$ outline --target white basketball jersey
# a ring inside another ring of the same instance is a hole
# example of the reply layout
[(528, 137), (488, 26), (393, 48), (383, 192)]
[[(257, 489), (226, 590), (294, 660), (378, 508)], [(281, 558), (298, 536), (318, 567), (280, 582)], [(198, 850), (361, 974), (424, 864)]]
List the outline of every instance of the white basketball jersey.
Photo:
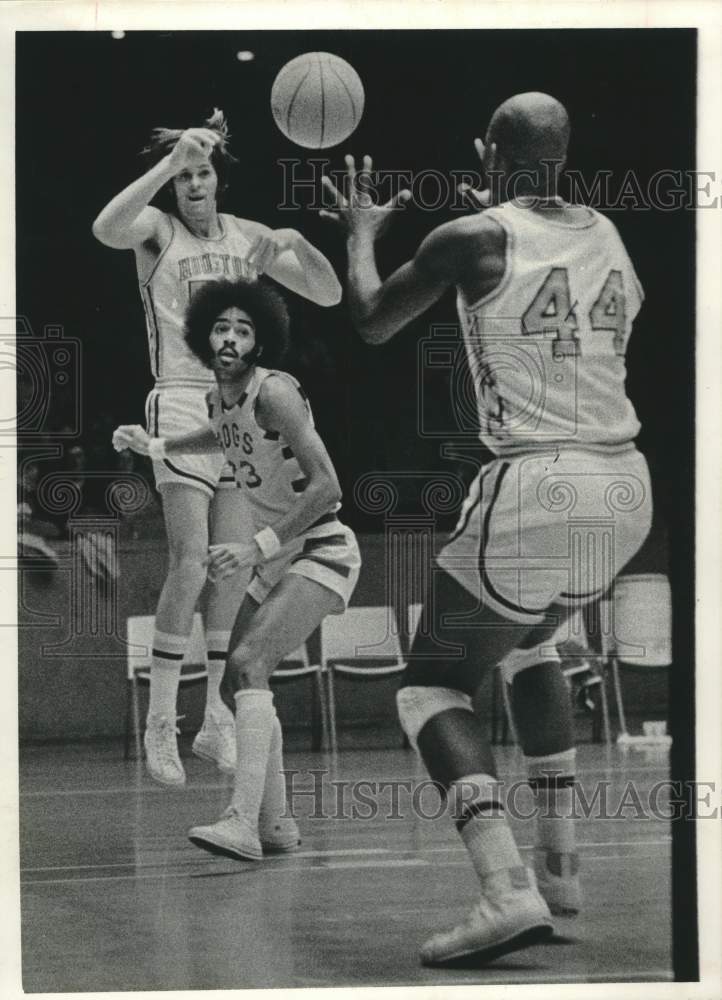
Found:
[[(223, 401), (217, 385), (207, 393), (208, 417), (236, 481), (253, 509), (254, 518), (259, 527), (271, 524), (285, 513), (298, 501), (306, 487), (307, 481), (291, 449), (277, 431), (264, 429), (256, 422), (255, 411), (258, 394), (266, 378), (281, 377), (289, 382), (304, 400), (310, 424), (314, 427), (313, 416), (306, 396), (297, 380), (287, 373), (256, 366), (246, 390), (233, 405), (227, 406)], [(338, 510), (341, 504), (336, 504), (331, 510)]]
[(625, 392), (625, 352), (632, 325), (643, 300), (642, 289), (617, 230), (609, 220), (591, 209), (579, 223), (568, 224), (511, 202), (484, 212), (502, 226), (506, 235), (506, 269), (499, 287), (475, 304), (468, 304), (460, 293), (457, 303), (479, 414), (482, 442), (497, 455), (562, 445), (610, 450), (632, 442), (641, 425)]
[(204, 388), (213, 383), (213, 376), (190, 351), (185, 342), (183, 330), (185, 310), (192, 296), (205, 282), (225, 278), (231, 280), (243, 277), (255, 277), (255, 271), (249, 270), (246, 261), (252, 240), (243, 232), (241, 220), (226, 214), (218, 215), (222, 234), (213, 238), (196, 237), (177, 217), (169, 214), (168, 219), (172, 229), (170, 240), (162, 250), (149, 277), (139, 280), (146, 318), (152, 376), (161, 387), (199, 386)]

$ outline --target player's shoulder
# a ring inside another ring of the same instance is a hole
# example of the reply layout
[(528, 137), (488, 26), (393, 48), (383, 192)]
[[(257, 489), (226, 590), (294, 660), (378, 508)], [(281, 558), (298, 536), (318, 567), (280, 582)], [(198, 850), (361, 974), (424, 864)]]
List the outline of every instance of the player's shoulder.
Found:
[(444, 223), (434, 229), (423, 241), (416, 256), (416, 265), (437, 272), (442, 272), (453, 280), (459, 276), (459, 272), (465, 270), (469, 261), (484, 256), (504, 253), (506, 238), (505, 230), (497, 220), (484, 211), (471, 216), (467, 216)]
[(299, 382), (289, 373), (275, 369), (261, 369), (257, 376), (261, 379), (256, 399), (256, 413), (274, 420), (280, 416), (290, 417), (295, 413), (301, 414), (301, 407), (305, 412), (307, 401), (307, 397)]
[(471, 245), (504, 243), (505, 232), (503, 227), (493, 214), (485, 211), (468, 216), (461, 217), (442, 224), (434, 229), (427, 238), (428, 243), (433, 246), (444, 247), (467, 247)]
[(254, 238), (260, 235), (266, 235), (272, 232), (270, 227), (260, 222), (233, 215), (224, 214), (223, 217), (227, 224), (249, 237)]

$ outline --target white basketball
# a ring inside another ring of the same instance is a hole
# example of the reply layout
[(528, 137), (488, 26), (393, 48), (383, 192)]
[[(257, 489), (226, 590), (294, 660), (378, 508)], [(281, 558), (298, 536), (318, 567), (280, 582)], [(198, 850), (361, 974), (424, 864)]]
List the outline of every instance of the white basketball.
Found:
[(318, 149), (335, 146), (348, 138), (360, 122), (364, 107), (365, 95), (360, 77), (351, 65), (336, 55), (323, 52), (314, 52), (297, 56), (281, 69), (274, 82), (271, 94), (271, 109), (278, 128), (293, 142), (305, 148)]

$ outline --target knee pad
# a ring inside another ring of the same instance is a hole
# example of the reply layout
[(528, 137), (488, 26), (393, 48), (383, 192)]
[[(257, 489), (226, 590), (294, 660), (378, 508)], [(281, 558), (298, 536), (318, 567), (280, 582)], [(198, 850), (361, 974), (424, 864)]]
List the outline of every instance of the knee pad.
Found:
[(443, 687), (417, 686), (408, 686), (400, 689), (396, 696), (398, 715), (402, 727), (414, 749), (418, 750), (417, 741), (418, 734), (427, 722), (436, 715), (449, 709), (457, 708), (472, 712), (471, 697), (460, 691)]
[(501, 660), (499, 667), (504, 681), (508, 684), (512, 684), (515, 676), (520, 672), (543, 663), (554, 662), (562, 662), (556, 647), (548, 643), (528, 649), (514, 649)]

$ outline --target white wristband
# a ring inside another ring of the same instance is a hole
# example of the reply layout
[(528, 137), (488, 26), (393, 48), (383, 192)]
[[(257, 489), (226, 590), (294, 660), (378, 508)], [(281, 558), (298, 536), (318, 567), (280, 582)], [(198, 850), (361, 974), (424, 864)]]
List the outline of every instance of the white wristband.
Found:
[(152, 438), (148, 446), (148, 456), (154, 461), (160, 461), (166, 457), (166, 443), (165, 438), (160, 437), (158, 438)]
[(281, 550), (281, 543), (275, 531), (270, 526), (266, 526), (254, 536), (254, 540), (265, 559), (269, 559), (275, 556)]

